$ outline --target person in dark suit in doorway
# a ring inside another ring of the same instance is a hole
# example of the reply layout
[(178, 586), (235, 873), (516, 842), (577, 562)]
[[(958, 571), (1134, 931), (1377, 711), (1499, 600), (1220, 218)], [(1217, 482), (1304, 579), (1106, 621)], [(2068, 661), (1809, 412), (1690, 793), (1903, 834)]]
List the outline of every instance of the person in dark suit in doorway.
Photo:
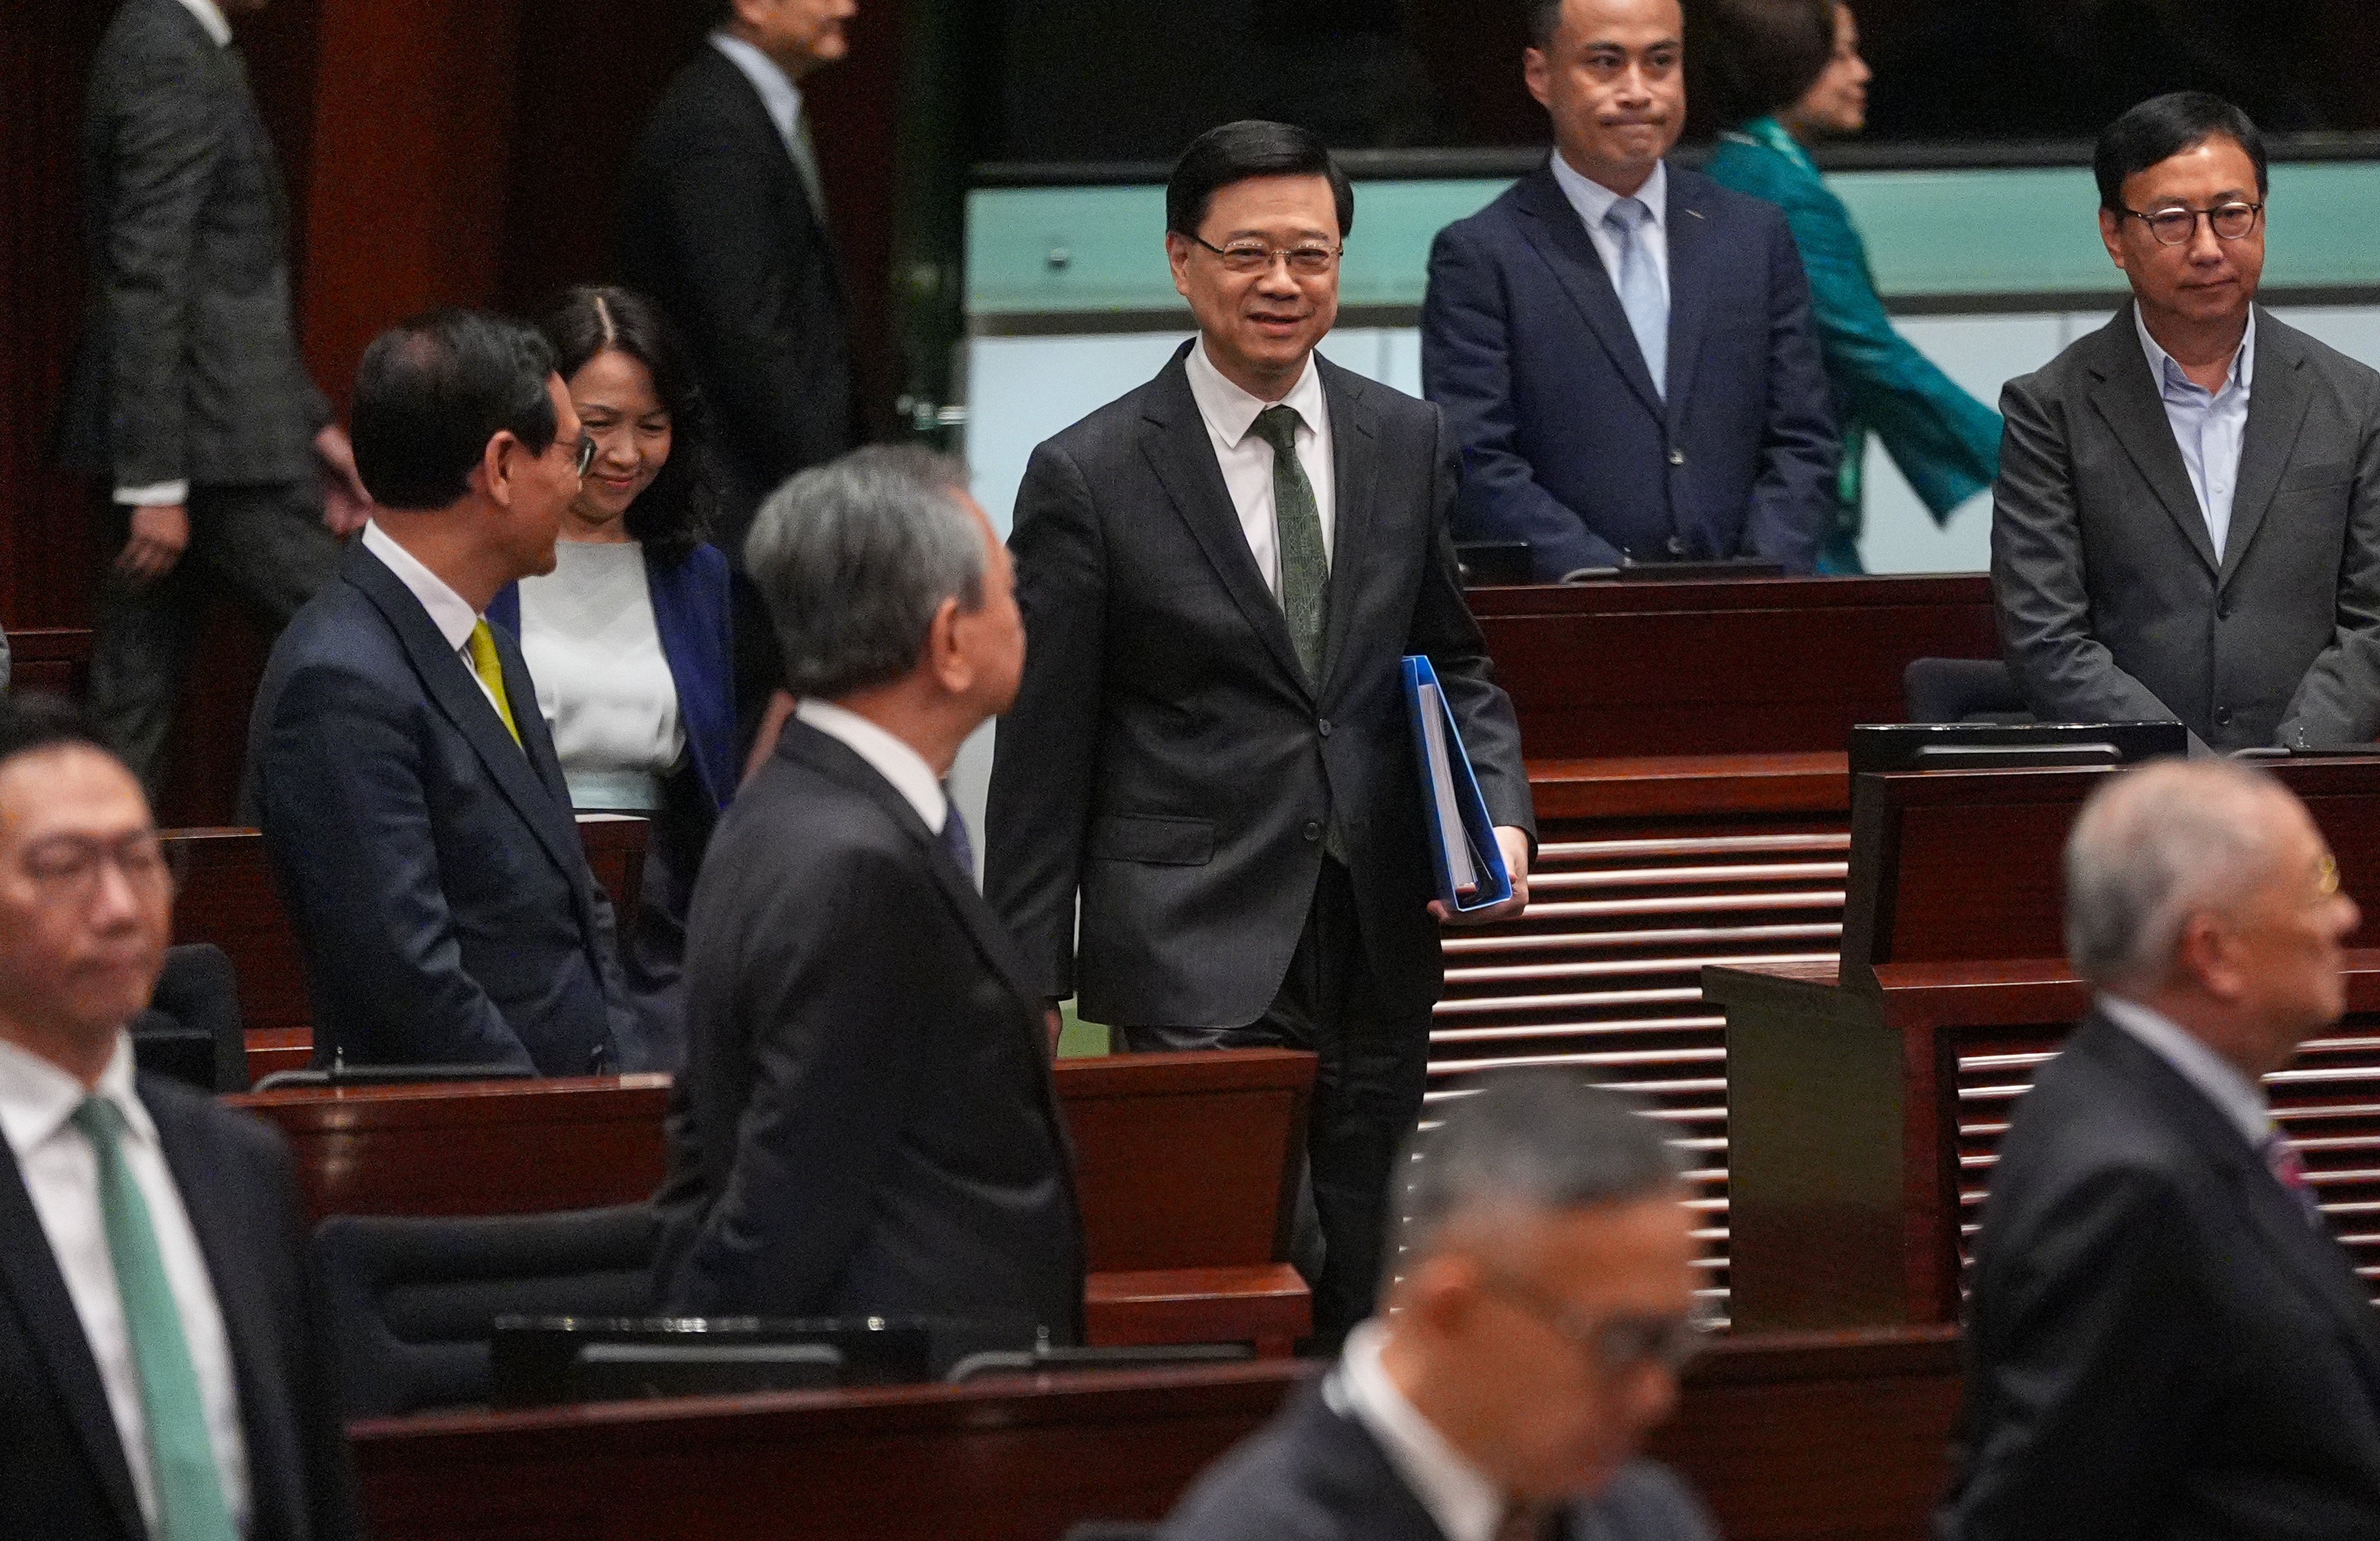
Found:
[(2083, 807), (2065, 850), (2067, 947), (2076, 971), (2099, 992), (2092, 1011), (2018, 1106), (1991, 1175), (1973, 1259), (1958, 1475), (1937, 1520), (1942, 1541), (2288, 1535), (2312, 1541), (2380, 1535), (2380, 1343), (2369, 1288), (2332, 1235), (2298, 1155), (2268, 1110), (2263, 1081), (2340, 1016), (2346, 1001), (2340, 943), (2361, 922), (2321, 834), (2297, 798), (2265, 774), (2221, 760), (2155, 764), (2109, 782)]
[(1036, 991), (1054, 1002), (1072, 994), (1131, 1051), (1263, 1045), (1316, 1050), (1321, 1058), (1309, 1133), (1312, 1199), (1326, 1255), (1317, 1265), (1317, 1331), (1327, 1344), (1368, 1312), (1382, 1255), (1381, 1220), (1393, 1154), (1421, 1109), (1430, 1013), (1442, 981), (1439, 930), (1400, 658), (1428, 654), (1459, 723), (1515, 885), (1512, 899), (1482, 919), (1519, 912), (1535, 829), (1515, 720), (1461, 593), (1445, 518), (1456, 479), (1452, 439), (1435, 408), (1331, 365), (1313, 351), (1336, 317), (1339, 253), (1354, 215), (1352, 188), (1318, 140), (1288, 125), (1243, 121), (1202, 134), (1177, 163), (1168, 190), (1167, 253), (1200, 329), (1155, 379), (1038, 447), (1018, 492), (1012, 542), (1030, 644), (1022, 694), (1000, 726), (988, 806), (987, 893), (1022, 941)]
[(294, 622), (269, 657), (250, 724), (250, 797), (307, 968), (317, 1062), (509, 1064), (555, 1075), (643, 1068), (644, 1050), (617, 973), (612, 905), (589, 874), (559, 761), (516, 640), (484, 613), (504, 586), (553, 569), (559, 522), (592, 455), (544, 338), (516, 322), (451, 309), (407, 322), (373, 341), (359, 365), (353, 406), (358, 464), (379, 506), (334, 581)]
[(1421, 324), (1425, 394), (1445, 410), (1459, 437), (1464, 467), (1459, 532), (1528, 543), (1536, 576), (1551, 582), (1574, 570), (1680, 560), (1760, 559), (1808, 573), (1831, 522), (1839, 444), (1802, 260), (1781, 211), (1663, 161), (1685, 125), (1683, 22), (1678, 0), (1533, 0), (1524, 79), (1551, 118), (1556, 144), (1546, 166), (1523, 178), (1483, 211), (1441, 231), (1433, 245)]
[(1656, 1124), (1619, 1098), (1560, 1072), (1495, 1075), (1417, 1142), (1400, 1230), (1405, 1251), (1383, 1314), (1355, 1329), (1331, 1375), (1203, 1475), (1161, 1530), (1163, 1541), (1717, 1541), (1703, 1509), (1673, 1474), (1637, 1456), (1645, 1435), (1675, 1407), (1679, 1372), (1701, 1340), (1693, 1267), (1697, 1249), (1678, 1163)]
[(91, 671), (91, 708), (155, 800), (168, 775), (164, 748), (208, 598), (227, 592), (276, 633), (334, 571), (340, 537), (360, 525), (368, 509), (346, 437), (306, 371), (294, 323), (282, 176), (226, 16), (261, 9), (266, 0), (125, 0), (101, 39), (91, 75), (81, 147), (88, 291), (82, 332), (55, 431), (58, 458), (109, 489), (98, 538), (111, 560), (100, 594)]
[(686, 336), (700, 386), (717, 419), (716, 445), (729, 481), (721, 523), (722, 546), (740, 565), (746, 531), (759, 502), (791, 474), (842, 455), (859, 439), (847, 304), (832, 246), (818, 159), (803, 105), (802, 84), (812, 72), (844, 56), (855, 0), (721, 0), (718, 28), (669, 83), (632, 150), (621, 193), (620, 266), (625, 283), (659, 303)]
[(305, 1282), (302, 1207), (289, 1156), (277, 1133), (205, 1095), (136, 1071), (126, 1025), (148, 1005), (171, 934), (172, 873), (138, 782), (69, 707), (36, 697), (0, 701), (0, 1535), (103, 1541), (339, 1541), (360, 1534), (325, 1324)]
[(2204, 748), (2325, 747), (2370, 742), (2380, 730), (2380, 376), (2254, 305), (2265, 257), (2265, 149), (2255, 127), (2236, 106), (2188, 91), (2144, 102), (2107, 128), (2095, 155), (2101, 238), (2133, 289), (2133, 304), (2037, 372), (2009, 382), (2001, 403), (2007, 424), (1994, 504), (1991, 576), (2008, 665), (2037, 717), (2064, 722), (2180, 721)]
[(1085, 1254), (1067, 1138), (1055, 1100), (1039, 989), (1010, 934), (976, 891), (968, 834), (942, 783), (965, 737), (1014, 698), (1026, 645), (1008, 560), (954, 461), (916, 448), (874, 448), (800, 474), (764, 504), (750, 541), (751, 572), (777, 623), (797, 708), (772, 753), (722, 819), (696, 888), (686, 966), (688, 1057), (674, 1096), (657, 1281), (660, 1308), (673, 1315), (796, 1317), (929, 1316), (993, 1323), (1069, 1342), (1081, 1336)]

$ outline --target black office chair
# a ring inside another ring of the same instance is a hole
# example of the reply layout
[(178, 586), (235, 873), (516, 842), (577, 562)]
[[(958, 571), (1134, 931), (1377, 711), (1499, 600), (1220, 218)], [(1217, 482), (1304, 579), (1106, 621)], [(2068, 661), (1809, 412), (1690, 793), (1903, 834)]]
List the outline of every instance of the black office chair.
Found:
[(1998, 660), (1922, 658), (1910, 661), (1904, 672), (1904, 695), (1909, 722), (1920, 723), (1986, 722), (2026, 723), (2035, 722), (2006, 665)]
[(249, 1091), (249, 1074), (236, 972), (228, 955), (215, 944), (195, 943), (170, 947), (150, 1006), (132, 1020), (129, 1029), (137, 1066), (142, 1071), (173, 1078), (212, 1093)]
[(399, 1415), (431, 1408), (485, 1403), (491, 1391), (490, 1344), (498, 1317), (634, 1317), (647, 1311), (659, 1222), (650, 1205), (515, 1217), (431, 1219), (334, 1216), (316, 1228), (312, 1245), (339, 1353), (343, 1401), (347, 1417)]

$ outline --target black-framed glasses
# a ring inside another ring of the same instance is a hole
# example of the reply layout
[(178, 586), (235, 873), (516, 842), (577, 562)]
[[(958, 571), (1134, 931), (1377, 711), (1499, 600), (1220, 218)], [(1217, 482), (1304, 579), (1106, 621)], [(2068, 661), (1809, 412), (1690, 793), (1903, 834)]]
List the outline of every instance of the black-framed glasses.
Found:
[(1570, 1345), (1591, 1357), (1607, 1374), (1618, 1375), (1654, 1365), (1674, 1375), (1700, 1353), (1716, 1324), (1708, 1305), (1698, 1296), (1691, 1314), (1683, 1317), (1667, 1317), (1591, 1318), (1508, 1272), (1482, 1267), (1481, 1277), (1488, 1289), (1538, 1319)]
[(2119, 211), (2126, 216), (2143, 221), (2157, 242), (2168, 246), (2183, 245), (2194, 237), (2200, 219), (2205, 218), (2218, 240), (2234, 241), (2246, 237), (2255, 227), (2265, 204), (2232, 200), (2205, 210), (2176, 205), (2145, 212), (2126, 208)]
[(1256, 241), (1237, 241), (1220, 247), (1193, 234), (1188, 238), (1217, 256), (1228, 272), (1244, 275), (1269, 273), (1278, 261), (1285, 261), (1293, 276), (1317, 277), (1330, 273), (1343, 250), (1343, 247), (1311, 244), (1284, 249)]
[(575, 455), (575, 473), (583, 479), (589, 470), (598, 452), (598, 442), (594, 436), (582, 432), (578, 440)]

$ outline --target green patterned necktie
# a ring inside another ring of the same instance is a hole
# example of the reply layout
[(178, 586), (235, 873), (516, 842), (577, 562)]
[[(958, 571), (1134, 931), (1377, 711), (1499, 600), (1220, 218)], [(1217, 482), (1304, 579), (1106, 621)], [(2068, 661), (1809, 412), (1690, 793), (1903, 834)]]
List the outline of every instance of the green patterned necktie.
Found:
[[(98, 1189), (103, 1224), (140, 1387), (148, 1430), (161, 1541), (237, 1541), (210, 1436), (199, 1381), (146, 1202), (123, 1157), (123, 1113), (104, 1098), (91, 1096), (77, 1107), (71, 1121), (89, 1141), (98, 1159)], [(128, 1460), (139, 1460), (142, 1452), (127, 1450)]]
[(1315, 493), (1294, 450), (1294, 433), (1301, 420), (1296, 410), (1283, 404), (1263, 409), (1255, 419), (1255, 431), (1272, 446), (1276, 531), (1281, 575), (1280, 599), (1295, 650), (1309, 683), (1318, 691), (1321, 686), (1322, 651), (1330, 601), (1330, 566)]

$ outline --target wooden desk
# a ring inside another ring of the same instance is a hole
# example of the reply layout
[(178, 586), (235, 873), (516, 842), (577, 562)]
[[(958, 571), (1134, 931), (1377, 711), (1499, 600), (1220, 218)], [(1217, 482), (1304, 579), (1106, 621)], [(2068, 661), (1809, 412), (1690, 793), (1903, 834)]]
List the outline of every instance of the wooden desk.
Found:
[[(1861, 776), (1855, 788), (1844, 941), (1839, 965), (1809, 961), (1706, 968), (1702, 983), (1727, 1020), (1731, 1312), (1741, 1327), (1771, 1329), (1956, 1319), (1965, 1249), (2010, 1108), (2088, 1004), (2088, 991), (2061, 958), (2059, 853), (2080, 803), (2108, 771), (2016, 770)], [(2277, 1118), (2297, 1141), (2332, 1221), (2366, 1268), (2380, 1264), (2380, 1236), (2365, 1219), (2380, 1207), (2380, 954), (2370, 925), (2350, 943), (2350, 1016), (2268, 1084)], [(2350, 892), (2380, 892), (2380, 758), (2287, 762), (2275, 772), (2304, 799), (2335, 847)]]
[[(1087, 1297), (1092, 1341), (1113, 1344), (1245, 1340), (1282, 1356), (1310, 1328), (1310, 1293), (1286, 1260), (1292, 1200), (1315, 1063), (1312, 1054), (1264, 1050), (1059, 1061), (1055, 1082), (1074, 1142), (1091, 1281)], [(225, 1098), (275, 1123), (290, 1141), (312, 1218), (336, 1213), (412, 1215), (519, 1214), (644, 1202), (665, 1175), (666, 1076), (623, 1076), (280, 1091)]]
[(11, 658), (9, 690), (13, 692), (42, 692), (79, 699), (83, 696), (91, 652), (91, 632), (85, 628), (39, 628), (6, 632)]
[[(1107, 1373), (975, 1385), (626, 1403), (365, 1422), (352, 1430), (366, 1514), (381, 1541), (443, 1541), (446, 1537), (739, 1538), (933, 1536), (958, 1541), (1051, 1541), (1080, 1520), (1156, 1521), (1209, 1462), (1264, 1424), (1318, 1367), (1259, 1364), (1143, 1373)], [(1652, 1443), (1703, 1494), (1730, 1541), (1901, 1541), (1917, 1536), (1946, 1474), (1944, 1453), (1959, 1391), (1954, 1335), (1925, 1331), (1720, 1341), (1688, 1371), (1679, 1415)]]

